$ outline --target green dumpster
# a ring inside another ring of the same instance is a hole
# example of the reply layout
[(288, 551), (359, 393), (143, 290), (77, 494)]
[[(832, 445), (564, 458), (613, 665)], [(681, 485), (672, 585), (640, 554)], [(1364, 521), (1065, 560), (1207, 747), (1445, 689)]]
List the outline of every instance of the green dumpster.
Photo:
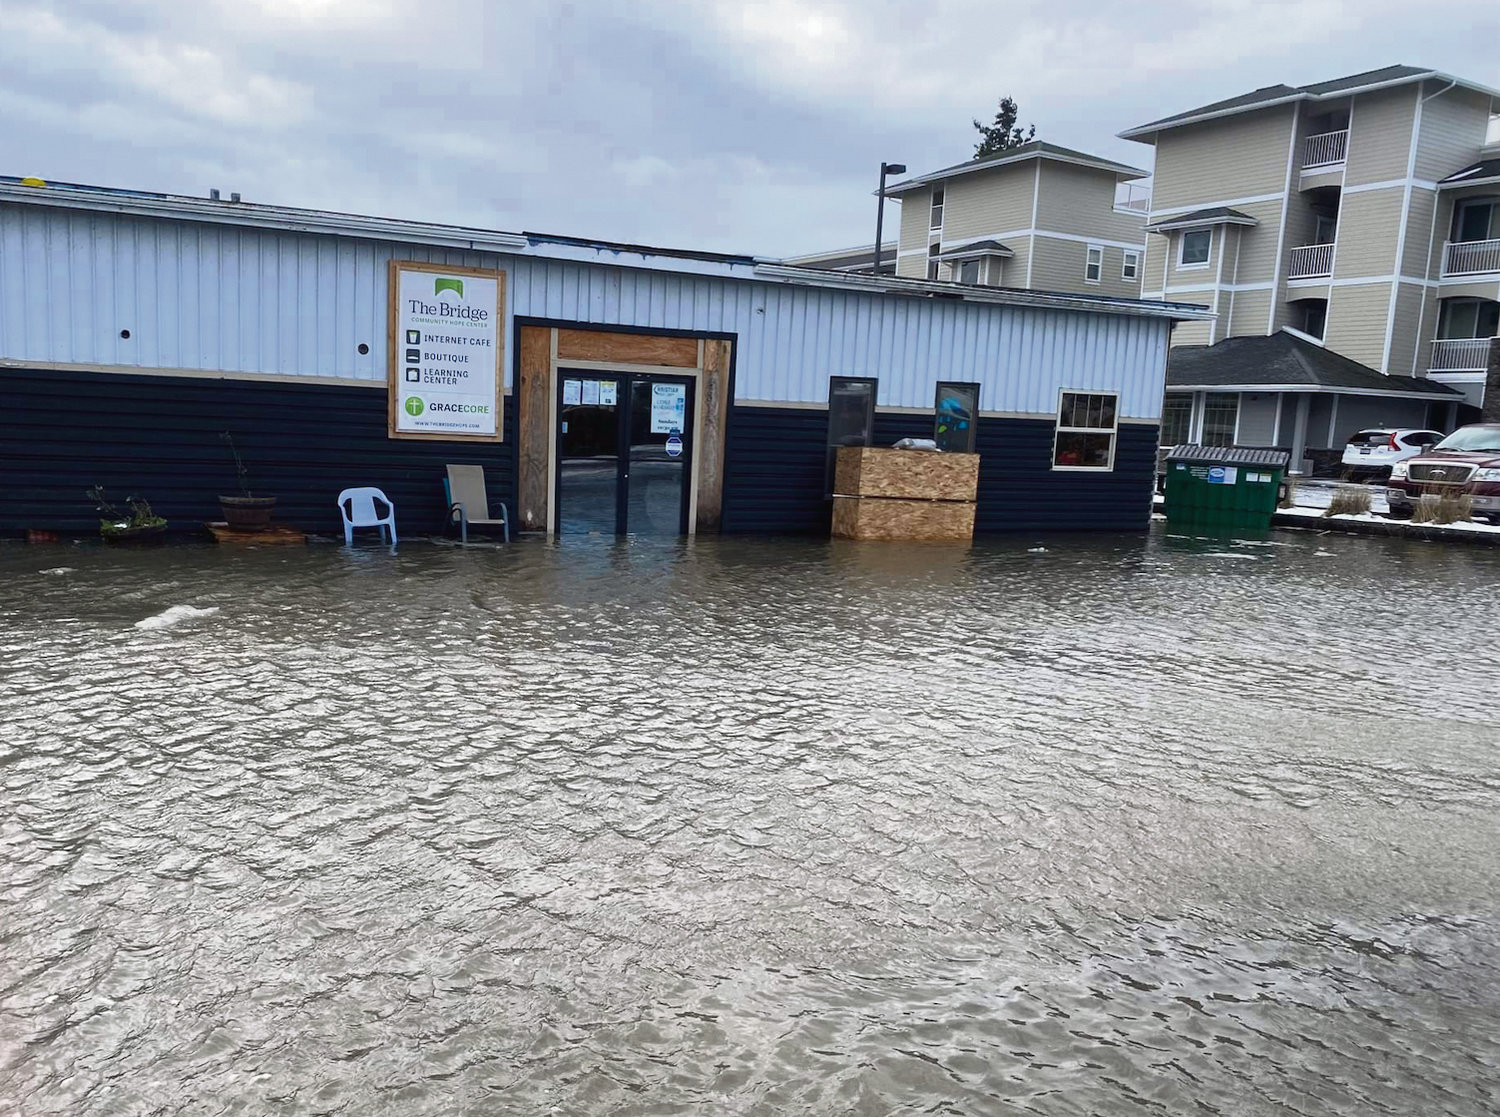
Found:
[(1263, 532), (1268, 530), (1289, 460), (1288, 452), (1274, 449), (1180, 445), (1172, 448), (1166, 456), (1165, 513), (1169, 524), (1178, 527), (1224, 532)]

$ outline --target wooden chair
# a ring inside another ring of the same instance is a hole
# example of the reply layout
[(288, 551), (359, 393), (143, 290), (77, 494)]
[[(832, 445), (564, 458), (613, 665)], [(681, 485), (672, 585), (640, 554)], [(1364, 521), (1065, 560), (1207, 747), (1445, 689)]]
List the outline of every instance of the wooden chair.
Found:
[(497, 502), (498, 517), (492, 517), (483, 467), (479, 465), (457, 465), (449, 464), (444, 484), (448, 505), (448, 524), (458, 522), (460, 529), (462, 542), (467, 545), (469, 526), (502, 527), (504, 542), (509, 543), (508, 512), (503, 502)]

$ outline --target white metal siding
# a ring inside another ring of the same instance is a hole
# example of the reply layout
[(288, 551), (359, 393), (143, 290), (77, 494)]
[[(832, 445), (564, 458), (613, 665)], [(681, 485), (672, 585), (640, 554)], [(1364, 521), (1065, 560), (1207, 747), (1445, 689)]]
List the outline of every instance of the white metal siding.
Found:
[[(826, 402), (829, 375), (879, 376), (881, 406), (930, 407), (935, 379), (971, 380), (983, 383), (981, 408), (990, 411), (1054, 414), (1059, 387), (1118, 389), (1126, 418), (1158, 417), (1168, 333), (1166, 320), (908, 297), (575, 262), (23, 206), (0, 206), (0, 358), (18, 361), (383, 380), (386, 374), (386, 263), (391, 257), (506, 269), (509, 287), (506, 345), (511, 347), (511, 316), (737, 335), (736, 398), (812, 403)], [(509, 384), (515, 354), (506, 352), (506, 379)]]

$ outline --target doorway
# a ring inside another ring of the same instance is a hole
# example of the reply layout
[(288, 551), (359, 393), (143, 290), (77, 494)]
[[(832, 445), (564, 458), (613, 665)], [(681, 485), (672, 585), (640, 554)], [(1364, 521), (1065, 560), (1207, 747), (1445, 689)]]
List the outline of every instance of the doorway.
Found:
[(558, 534), (679, 536), (688, 532), (693, 452), (694, 379), (688, 377), (559, 368), (558, 373), (557, 492), (556, 530)]

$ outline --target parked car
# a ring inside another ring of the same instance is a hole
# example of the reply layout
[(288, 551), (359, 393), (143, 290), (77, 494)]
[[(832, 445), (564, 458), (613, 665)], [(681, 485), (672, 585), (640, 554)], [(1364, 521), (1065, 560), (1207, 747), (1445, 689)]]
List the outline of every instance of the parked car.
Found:
[(1408, 513), (1423, 493), (1467, 495), (1471, 497), (1473, 510), (1494, 520), (1500, 518), (1500, 423), (1486, 423), (1462, 427), (1433, 446), (1431, 450), (1393, 464), (1387, 488), (1388, 501), (1393, 514)]
[(1389, 428), (1373, 428), (1359, 431), (1349, 439), (1342, 456), (1344, 479), (1349, 480), (1374, 477), (1383, 478), (1388, 477), (1392, 466), (1397, 462), (1417, 456), (1426, 448), (1440, 442), (1444, 436), (1440, 433), (1429, 429)]

